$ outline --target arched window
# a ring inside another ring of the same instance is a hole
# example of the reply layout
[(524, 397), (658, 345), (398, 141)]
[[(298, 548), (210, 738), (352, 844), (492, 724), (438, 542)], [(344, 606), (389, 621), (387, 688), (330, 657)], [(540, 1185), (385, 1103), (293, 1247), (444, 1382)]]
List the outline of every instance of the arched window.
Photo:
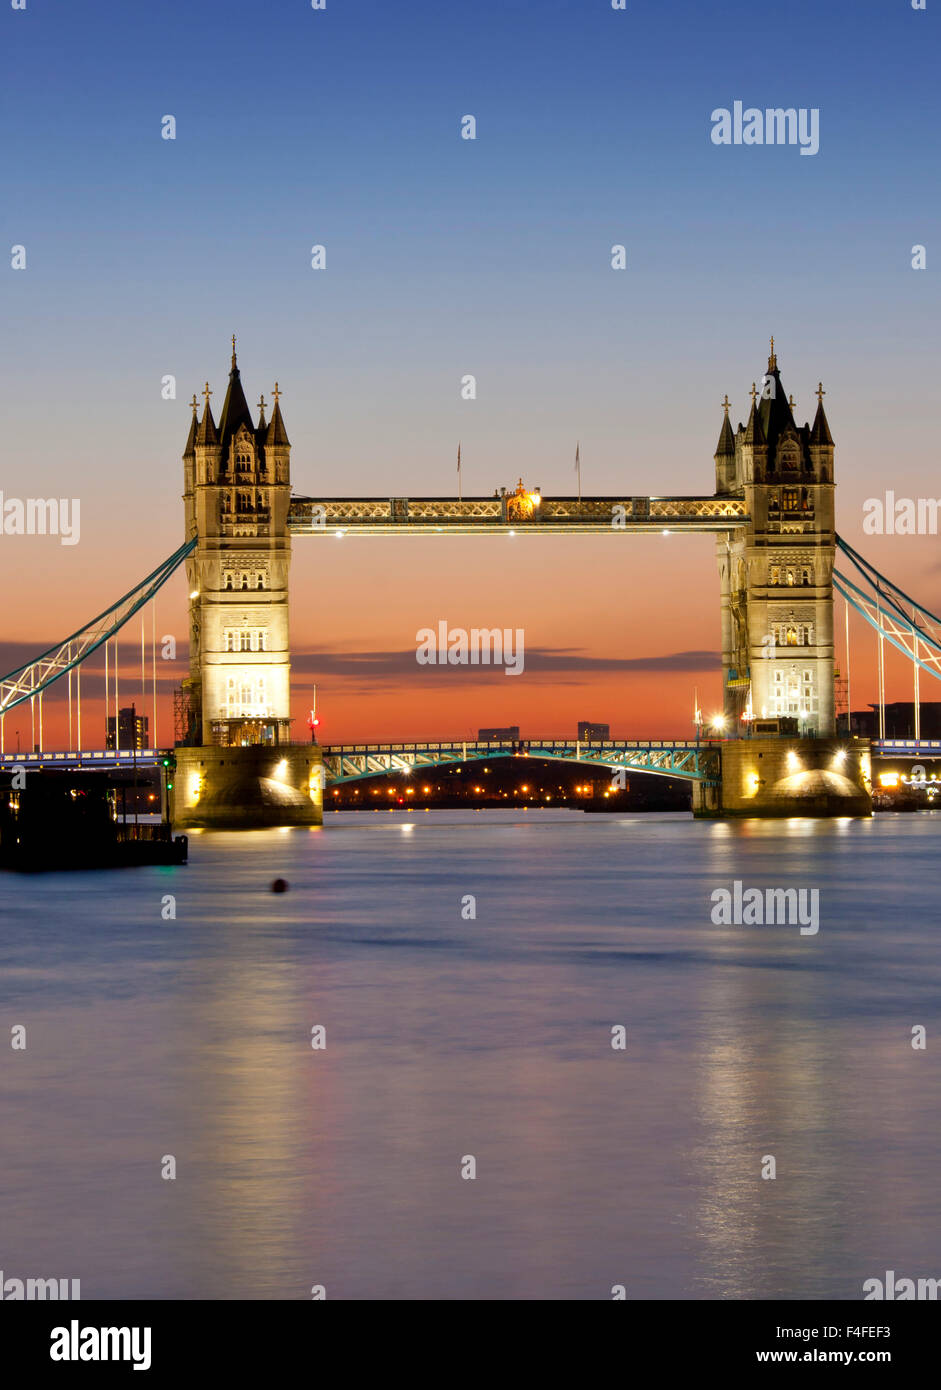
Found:
[(251, 471), (253, 462), (253, 452), (250, 440), (242, 427), (234, 444), (236, 471), (243, 473)]

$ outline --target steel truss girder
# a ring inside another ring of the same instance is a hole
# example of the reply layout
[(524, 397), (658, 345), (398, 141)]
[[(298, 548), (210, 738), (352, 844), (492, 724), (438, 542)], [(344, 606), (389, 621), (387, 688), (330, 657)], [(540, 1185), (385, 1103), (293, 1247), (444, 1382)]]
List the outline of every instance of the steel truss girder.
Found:
[(400, 774), (407, 776), (416, 771), (515, 757), (574, 763), (607, 769), (641, 772), (699, 782), (714, 783), (719, 780), (719, 752), (718, 747), (687, 742), (667, 743), (632, 743), (608, 742), (604, 745), (581, 745), (577, 742), (529, 740), (515, 746), (474, 743), (427, 745), (419, 744), (331, 747), (323, 748), (325, 784), (340, 785), (378, 776)]
[(114, 635), (152, 598), (197, 545), (195, 538), (181, 547), (133, 589), (92, 621), (30, 662), (14, 669), (0, 680), (0, 715), (33, 698), (83, 661)]

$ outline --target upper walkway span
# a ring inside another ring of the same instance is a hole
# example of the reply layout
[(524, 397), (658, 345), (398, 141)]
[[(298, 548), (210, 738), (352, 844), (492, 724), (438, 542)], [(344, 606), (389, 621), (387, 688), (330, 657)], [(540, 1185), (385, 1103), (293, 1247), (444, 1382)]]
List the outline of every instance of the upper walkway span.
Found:
[(544, 497), (537, 491), (521, 491), (488, 497), (456, 498), (341, 498), (291, 497), (287, 526), (292, 535), (462, 534), (559, 533), (563, 532), (602, 533), (724, 532), (749, 522), (746, 504), (742, 496), (647, 497), (639, 496)]

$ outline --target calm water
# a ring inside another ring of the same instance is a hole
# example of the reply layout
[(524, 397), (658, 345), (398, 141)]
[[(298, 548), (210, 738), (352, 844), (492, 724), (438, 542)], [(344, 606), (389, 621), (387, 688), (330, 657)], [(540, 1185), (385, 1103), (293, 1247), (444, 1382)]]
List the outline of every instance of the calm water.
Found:
[[(605, 1298), (621, 1282), (631, 1298), (860, 1298), (866, 1277), (941, 1276), (941, 939), (937, 903), (941, 814), (877, 817), (874, 821), (702, 824), (685, 817), (505, 811), (331, 816), (324, 830), (193, 836), (187, 868), (0, 879), (0, 1268), (9, 1276), (80, 1277), (83, 1297), (306, 1298), (321, 1283), (330, 1298)], [(737, 878), (747, 886), (819, 887), (820, 933), (801, 937), (797, 927), (714, 927), (710, 893)], [(8, 1048), (12, 1025), (27, 1025), (27, 1051)], [(912, 1025), (928, 1028), (927, 1051), (911, 1049)], [(614, 1024), (627, 1026), (627, 1051), (611, 1050)], [(475, 1155), (477, 1180), (461, 1180), (461, 1156)], [(163, 895), (176, 895), (177, 920), (161, 920)], [(310, 1049), (313, 1024), (326, 1027), (326, 1051)], [(776, 1181), (759, 1178), (765, 1154), (777, 1158)], [(461, 898), (476, 895), (476, 920), (462, 920)], [(166, 1154), (177, 1159), (176, 1181), (160, 1178)], [(281, 897), (268, 890), (278, 874), (292, 885)]]

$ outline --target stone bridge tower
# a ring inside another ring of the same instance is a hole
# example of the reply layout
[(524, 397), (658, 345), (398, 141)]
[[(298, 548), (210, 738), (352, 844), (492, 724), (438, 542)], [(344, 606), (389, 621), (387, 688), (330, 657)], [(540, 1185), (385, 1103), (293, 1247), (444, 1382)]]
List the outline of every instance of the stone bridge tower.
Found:
[(716, 454), (716, 493), (744, 496), (749, 524), (718, 538), (717, 557), (721, 585), (724, 710), (730, 736), (775, 727), (770, 721), (791, 720), (781, 728), (798, 734), (828, 736), (835, 733), (834, 700), (833, 571), (835, 551), (834, 506), (834, 448), (819, 387), (814, 424), (796, 425), (793, 402), (782, 385), (772, 338), (767, 371), (758, 386), (752, 385), (752, 402), (747, 424), (731, 430), (728, 399)]
[(214, 421), (207, 381), (201, 420), (194, 395), (193, 416), (183, 457), (186, 539), (198, 538), (197, 548), (186, 562), (190, 594), (190, 677), (184, 684), (185, 727), (179, 730), (173, 818), (183, 825), (319, 823), (322, 800), (320, 751), (310, 744), (291, 744), (289, 606), (288, 591), (291, 550), (288, 516), (290, 501), (290, 445), (281, 412), (277, 382), (269, 421), (263, 396), (255, 424), (241, 384), (233, 337), (229, 380), (218, 425)]
[(199, 726), (198, 743), (230, 747), (290, 742), (290, 673), (288, 591), (291, 544), (287, 523), (290, 494), (290, 447), (281, 412), (276, 383), (271, 420), (266, 423), (264, 396), (259, 403), (259, 421), (255, 426), (242, 387), (233, 341), (231, 371), (218, 427), (214, 422), (207, 382), (202, 420), (197, 420), (195, 395), (190, 435), (184, 455), (186, 535), (199, 537), (199, 545), (186, 564), (190, 588), (190, 706)]

